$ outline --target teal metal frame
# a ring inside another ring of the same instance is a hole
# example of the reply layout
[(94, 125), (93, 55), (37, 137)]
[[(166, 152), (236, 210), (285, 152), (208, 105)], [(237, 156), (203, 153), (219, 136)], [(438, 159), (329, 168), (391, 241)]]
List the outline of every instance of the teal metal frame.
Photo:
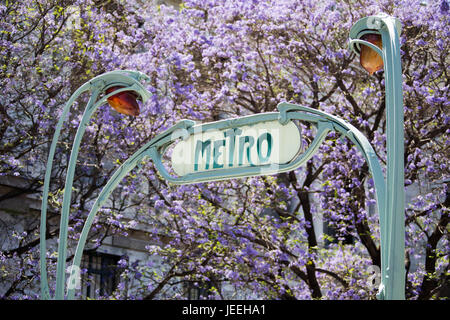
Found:
[[(48, 197), (51, 174), (56, 147), (63, 124), (71, 107), (77, 98), (82, 94), (89, 91), (91, 95), (76, 133), (67, 170), (65, 187), (63, 197), (63, 204), (61, 212), (60, 228), (58, 250), (57, 274), (55, 298), (60, 299), (64, 298), (66, 255), (67, 257), (67, 237), (71, 196), (73, 180), (78, 153), (82, 137), (92, 115), (97, 108), (105, 103), (110, 96), (123, 91), (130, 90), (137, 92), (144, 102), (152, 95), (142, 86), (141, 81), (150, 79), (144, 74), (136, 71), (122, 70), (116, 70), (96, 77), (82, 85), (71, 97), (66, 104), (56, 126), (52, 142), (49, 153), (44, 181), (41, 211), (40, 236), (40, 262), (41, 284), (41, 296), (43, 300), (52, 298), (49, 291), (46, 264), (46, 226)], [(107, 89), (114, 86), (121, 86), (124, 87), (102, 97), (97, 101), (98, 96)]]
[[(386, 115), (387, 122), (386, 129), (387, 168), (386, 173), (386, 201), (384, 205), (386, 214), (386, 226), (382, 229), (383, 236), (387, 241), (387, 246), (381, 247), (382, 255), (382, 261), (381, 274), (382, 278), (379, 298), (391, 300), (405, 300), (405, 233), (404, 158), (404, 118), (400, 40), (401, 24), (398, 19), (382, 13), (377, 15), (366, 17), (356, 22), (350, 31), (350, 49), (359, 54), (359, 44), (366, 45), (377, 51), (383, 59), (385, 79)], [(364, 33), (381, 33), (382, 41), (382, 50), (368, 42), (359, 39)]]
[[(74, 257), (72, 267), (79, 267), (89, 231), (98, 211), (105, 203), (111, 193), (129, 172), (140, 165), (146, 157), (154, 161), (156, 168), (167, 181), (176, 184), (186, 184), (253, 176), (268, 175), (294, 170), (310, 159), (318, 149), (329, 131), (335, 131), (350, 139), (363, 154), (367, 162), (374, 181), (380, 221), (381, 255), (381, 283), (377, 295), (378, 299), (404, 299), (404, 234), (403, 173), (403, 119), (401, 73), (398, 34), (398, 21), (390, 16), (379, 15), (360, 19), (350, 31), (350, 47), (358, 53), (358, 44), (368, 45), (382, 55), (385, 64), (387, 117), (388, 117), (387, 146), (388, 151), (387, 176), (385, 181), (379, 160), (367, 138), (356, 128), (344, 120), (330, 114), (318, 110), (283, 102), (278, 105), (279, 112), (271, 112), (197, 125), (191, 120), (182, 120), (144, 145), (121, 165), (114, 173), (100, 193), (89, 213), (81, 233)], [(267, 165), (220, 169), (204, 172), (196, 172), (181, 176), (174, 176), (169, 173), (162, 162), (162, 157), (167, 149), (181, 138), (186, 139), (195, 133), (252, 125), (268, 121), (279, 121), (283, 126), (294, 120), (306, 121), (317, 127), (316, 136), (307, 150), (290, 161), (276, 166)], [(67, 250), (67, 237), (72, 187), (76, 163), (81, 140), (85, 129), (94, 111), (100, 106), (106, 103), (107, 98), (119, 92), (132, 90), (138, 93), (144, 103), (151, 95), (140, 82), (149, 78), (140, 72), (124, 70), (106, 73), (91, 80), (80, 87), (68, 101), (58, 122), (50, 149), (45, 177), (41, 213), (40, 245), (41, 299), (52, 299), (49, 291), (46, 266), (46, 214), (52, 165), (57, 141), (67, 114), (75, 100), (84, 92), (90, 91), (91, 95), (76, 134), (68, 166), (61, 213), (56, 280), (56, 289), (54, 299), (74, 299), (75, 287), (68, 287), (65, 295), (65, 281)], [(368, 30), (381, 33), (383, 41), (383, 50), (357, 38)], [(121, 86), (122, 88), (100, 98), (101, 93), (113, 86)]]

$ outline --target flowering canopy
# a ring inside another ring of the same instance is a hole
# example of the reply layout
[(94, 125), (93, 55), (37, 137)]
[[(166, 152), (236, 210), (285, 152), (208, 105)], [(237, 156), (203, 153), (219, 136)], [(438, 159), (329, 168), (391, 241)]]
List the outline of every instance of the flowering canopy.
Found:
[[(0, 175), (23, 177), (28, 184), (18, 192), (1, 195), (0, 202), (18, 196), (20, 192), (39, 195), (44, 173), (48, 142), (63, 105), (75, 89), (95, 75), (118, 68), (139, 70), (152, 77), (147, 89), (155, 95), (142, 107), (138, 118), (122, 117), (106, 106), (101, 107), (87, 129), (81, 149), (71, 206), (70, 236), (74, 245), (90, 206), (115, 169), (142, 144), (183, 118), (208, 121), (274, 110), (278, 102), (285, 101), (320, 109), (348, 120), (368, 137), (380, 158), (385, 161), (384, 79), (382, 71), (369, 76), (359, 65), (358, 58), (348, 50), (348, 33), (352, 24), (360, 18), (383, 11), (400, 19), (404, 27), (401, 35), (405, 122), (405, 187), (415, 195), (408, 199), (406, 215), (407, 243), (407, 299), (443, 298), (448, 287), (449, 245), (448, 237), (449, 207), (448, 177), (449, 115), (448, 89), (449, 13), (447, 1), (435, 2), (392, 0), (369, 0), (363, 8), (358, 1), (279, 0), (275, 1), (187, 0), (178, 8), (133, 2), (79, 0), (68, 6), (64, 1), (41, 1), (21, 0), (0, 5), (0, 84)], [(92, 248), (97, 248), (110, 234), (127, 234), (128, 229), (145, 224), (149, 240), (148, 253), (162, 256), (164, 269), (155, 271), (153, 264), (129, 263), (121, 259), (122, 281), (113, 295), (117, 298), (183, 298), (183, 289), (175, 285), (178, 281), (210, 282), (208, 294), (214, 298), (224, 298), (223, 283), (228, 282), (246, 298), (255, 292), (262, 298), (287, 299), (373, 299), (376, 292), (368, 267), (380, 264), (378, 224), (372, 180), (363, 157), (351, 142), (331, 133), (317, 154), (302, 168), (287, 174), (184, 186), (173, 186), (161, 179), (151, 163), (143, 163), (141, 171), (134, 170), (111, 196), (110, 203), (99, 216), (90, 236)], [(7, 287), (1, 294), (6, 298), (36, 298), (29, 289), (38, 281), (37, 218), (9, 234), (0, 256), (2, 280)], [(56, 213), (61, 207), (66, 159), (87, 98), (83, 97), (72, 112), (55, 163), (50, 204)], [(50, 215), (49, 242), (54, 241), (58, 232), (54, 214)], [(303, 124), (304, 144), (310, 143), (315, 129)], [(131, 296), (125, 289), (125, 281), (135, 284), (136, 290)], [(54, 274), (54, 255), (49, 251), (49, 274)]]

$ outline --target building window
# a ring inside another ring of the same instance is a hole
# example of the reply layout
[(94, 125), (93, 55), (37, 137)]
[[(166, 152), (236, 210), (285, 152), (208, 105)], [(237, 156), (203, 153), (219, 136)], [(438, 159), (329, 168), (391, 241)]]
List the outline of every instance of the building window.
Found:
[(82, 299), (98, 299), (99, 297), (111, 295), (116, 288), (119, 282), (120, 270), (117, 265), (118, 261), (120, 260), (120, 256), (96, 252), (83, 254), (81, 265), (81, 269), (85, 271), (82, 276)]
[(185, 281), (186, 295), (187, 299), (190, 300), (208, 299), (208, 296), (212, 294), (211, 290), (214, 286), (213, 282), (207, 281), (209, 282), (193, 281)]
[(323, 228), (323, 232), (325, 236), (326, 235), (324, 244), (327, 249), (331, 243), (336, 243), (340, 242), (345, 245), (350, 245), (354, 244), (354, 239), (352, 235), (347, 232), (345, 233), (340, 232), (338, 229), (332, 226), (327, 222), (324, 222)]

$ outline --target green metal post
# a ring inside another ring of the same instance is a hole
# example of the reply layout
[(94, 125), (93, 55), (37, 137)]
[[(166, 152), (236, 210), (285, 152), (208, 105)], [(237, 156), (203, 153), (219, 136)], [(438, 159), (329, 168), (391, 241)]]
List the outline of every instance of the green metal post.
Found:
[[(141, 162), (144, 157), (149, 156), (165, 179), (176, 184), (182, 184), (221, 180), (240, 177), (264, 175), (293, 170), (309, 159), (317, 150), (329, 130), (335, 130), (346, 136), (355, 143), (365, 156), (374, 179), (380, 218), (382, 278), (378, 296), (379, 299), (404, 299), (405, 272), (404, 267), (404, 197), (403, 148), (403, 119), (402, 86), (399, 39), (399, 24), (397, 20), (384, 14), (360, 19), (350, 31), (350, 43), (356, 52), (355, 44), (364, 44), (374, 49), (383, 57), (386, 77), (387, 133), (387, 178), (384, 182), (378, 158), (366, 138), (355, 128), (341, 119), (329, 114), (305, 107), (284, 103), (279, 104), (280, 112), (267, 113), (230, 120), (226, 120), (198, 126), (193, 121), (184, 120), (156, 137), (142, 147), (116, 171), (100, 194), (90, 212), (82, 232), (76, 251), (73, 266), (79, 266), (86, 239), (95, 215), (124, 176)], [(278, 119), (283, 124), (295, 119), (312, 122), (317, 125), (319, 134), (306, 152), (289, 162), (272, 169), (263, 166), (242, 168), (222, 169), (211, 172), (200, 172), (180, 177), (174, 177), (169, 174), (161, 163), (161, 156), (165, 149), (177, 139), (171, 134), (180, 129), (188, 136), (202, 130), (219, 129), (242, 125), (250, 125)], [(75, 138), (69, 163), (64, 194), (61, 219), (55, 299), (64, 299), (67, 243), (67, 233), (73, 177), (80, 144), (85, 128), (93, 112), (113, 94), (127, 90), (133, 90), (140, 94), (144, 102), (150, 95), (138, 81), (148, 77), (138, 72), (130, 71), (115, 71), (95, 78), (78, 89), (66, 105), (55, 132), (50, 151), (45, 178), (41, 216), (41, 291), (43, 299), (51, 298), (49, 293), (46, 266), (46, 217), (49, 183), (54, 153), (61, 128), (68, 111), (75, 100), (82, 93), (91, 89), (92, 94)], [(359, 34), (366, 31), (379, 32), (382, 36), (383, 48), (379, 49), (371, 43), (358, 39)], [(113, 85), (125, 86), (95, 102), (102, 91)], [(74, 288), (68, 288), (68, 299), (74, 298)]]
[[(386, 220), (383, 224), (380, 220), (381, 237), (386, 240), (386, 245), (381, 247), (382, 271), (382, 285), (378, 295), (378, 299), (395, 300), (405, 300), (405, 266), (404, 261), (405, 257), (404, 194), (404, 132), (402, 82), (401, 60), (399, 34), (401, 27), (399, 20), (384, 14), (362, 18), (350, 29), (350, 46), (358, 54), (357, 44), (363, 44), (375, 49), (383, 58), (385, 78), (387, 128), (386, 133), (387, 162), (386, 185), (386, 201), (385, 206)], [(382, 49), (375, 48), (371, 43), (358, 39), (361, 35), (368, 32), (381, 34), (382, 40)]]
[[(51, 173), (54, 155), (58, 138), (67, 114), (75, 100), (83, 93), (90, 90), (91, 94), (90, 98), (77, 131), (73, 145), (67, 172), (63, 200), (63, 205), (61, 213), (56, 280), (56, 284), (55, 299), (64, 300), (67, 247), (67, 236), (69, 219), (71, 196), (74, 175), (78, 153), (82, 137), (90, 119), (95, 110), (101, 105), (106, 103), (107, 98), (117, 93), (128, 90), (132, 90), (138, 93), (144, 102), (149, 98), (150, 94), (140, 83), (141, 80), (149, 78), (145, 75), (137, 71), (118, 70), (103, 74), (83, 84), (71, 97), (64, 107), (63, 112), (58, 122), (50, 149), (46, 170), (41, 211), (40, 240), (40, 261), (41, 283), (41, 299), (52, 299), (49, 291), (46, 267), (46, 214)], [(111, 93), (96, 101), (100, 93), (114, 85), (123, 87)]]
[[(132, 169), (138, 166), (144, 157), (150, 157), (160, 173), (167, 181), (177, 184), (184, 184), (223, 180), (237, 177), (265, 175), (294, 170), (307, 161), (317, 151), (327, 132), (333, 130), (342, 134), (350, 139), (364, 155), (375, 183), (376, 198), (380, 214), (380, 219), (384, 224), (385, 183), (379, 160), (366, 137), (358, 130), (350, 124), (343, 120), (330, 114), (318, 110), (287, 103), (281, 103), (277, 106), (280, 112), (258, 114), (238, 119), (227, 120), (196, 126), (194, 122), (189, 120), (184, 120), (178, 123), (173, 127), (160, 134), (142, 147), (117, 169), (97, 198), (85, 222), (75, 254), (72, 267), (79, 267), (82, 255), (88, 234), (97, 213), (120, 182)], [(174, 177), (169, 174), (161, 162), (161, 157), (166, 147), (173, 143), (181, 135), (175, 133), (180, 130), (189, 135), (207, 130), (222, 128), (235, 125), (250, 125), (272, 120), (286, 123), (294, 119), (310, 122), (318, 126), (319, 133), (306, 151), (288, 164), (282, 165), (272, 171), (249, 167), (245, 168), (236, 168), (211, 172), (206, 172), (180, 177)], [(67, 299), (74, 299), (75, 287), (70, 287), (67, 292)]]
[(51, 174), (56, 145), (65, 119), (70, 108), (78, 96), (90, 89), (90, 83), (86, 83), (78, 89), (71, 97), (65, 106), (57, 124), (50, 149), (47, 163), (43, 189), (43, 197), (41, 205), (40, 237), (40, 252), (41, 296), (42, 300), (47, 300), (51, 298), (48, 285), (48, 280), (46, 266), (46, 255), (47, 251), (46, 246), (46, 224), (47, 214), (46, 216), (47, 209), (48, 197)]
[(70, 208), (72, 189), (76, 164), (81, 140), (93, 112), (92, 107), (98, 96), (102, 88), (95, 87), (92, 93), (79, 126), (78, 127), (72, 148), (66, 176), (66, 180), (63, 197), (63, 202), (61, 214), (59, 240), (56, 285), (55, 299), (61, 300), (64, 299), (65, 277), (66, 267), (68, 228)]

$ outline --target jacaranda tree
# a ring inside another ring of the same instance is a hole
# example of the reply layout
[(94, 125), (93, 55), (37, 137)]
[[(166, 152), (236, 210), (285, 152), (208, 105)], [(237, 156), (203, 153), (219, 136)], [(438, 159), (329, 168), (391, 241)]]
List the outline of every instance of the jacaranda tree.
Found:
[[(204, 122), (276, 110), (278, 102), (286, 101), (322, 110), (346, 119), (368, 137), (382, 162), (386, 160), (384, 78), (382, 70), (370, 75), (359, 66), (359, 58), (348, 50), (348, 32), (355, 21), (366, 16), (384, 12), (400, 19), (403, 26), (401, 35), (405, 123), (405, 187), (410, 195), (406, 204), (406, 295), (408, 299), (443, 299), (449, 296), (449, 179), (448, 156), (450, 124), (448, 94), (449, 6), (447, 1), (357, 0), (279, 0), (275, 1), (187, 0), (177, 8), (138, 1), (55, 0), (37, 1), (1, 1), (0, 8), (0, 176), (19, 176), (27, 187), (0, 195), (0, 204), (23, 193), (40, 195), (49, 147), (56, 122), (65, 102), (82, 83), (101, 73), (117, 69), (139, 70), (152, 78), (146, 87), (153, 95), (137, 117), (123, 116), (106, 105), (98, 111), (88, 127), (82, 143), (73, 190), (70, 224), (70, 244), (75, 245), (91, 204), (116, 168), (144, 143), (183, 118)], [(208, 283), (205, 297), (223, 298), (222, 283), (228, 283), (244, 296), (271, 299), (374, 299), (377, 290), (368, 266), (380, 266), (379, 226), (372, 179), (364, 158), (350, 141), (332, 133), (307, 165), (289, 173), (183, 186), (171, 185), (160, 176), (149, 161), (131, 173), (112, 194), (108, 206), (102, 209), (90, 235), (88, 250), (96, 250), (107, 236), (117, 233), (125, 234), (134, 225), (146, 225), (149, 239), (148, 254), (161, 256), (164, 268), (156, 271), (153, 265), (121, 260), (121, 281), (112, 298), (174, 299), (184, 297), (176, 284), (186, 280), (201, 286)], [(0, 276), (7, 289), (0, 293), (5, 298), (39, 298), (31, 290), (39, 280), (39, 222), (37, 217), (18, 231), (11, 227), (0, 255)], [(56, 242), (68, 155), (87, 97), (81, 97), (72, 112), (59, 142), (51, 183), (49, 228), (46, 236), (50, 245)], [(56, 246), (48, 254), (50, 285), (54, 283)], [(302, 124), (304, 144), (311, 143), (315, 129)], [(125, 283), (132, 283), (136, 289), (131, 296), (125, 289)], [(317, 233), (319, 220), (327, 227), (324, 234)]]

